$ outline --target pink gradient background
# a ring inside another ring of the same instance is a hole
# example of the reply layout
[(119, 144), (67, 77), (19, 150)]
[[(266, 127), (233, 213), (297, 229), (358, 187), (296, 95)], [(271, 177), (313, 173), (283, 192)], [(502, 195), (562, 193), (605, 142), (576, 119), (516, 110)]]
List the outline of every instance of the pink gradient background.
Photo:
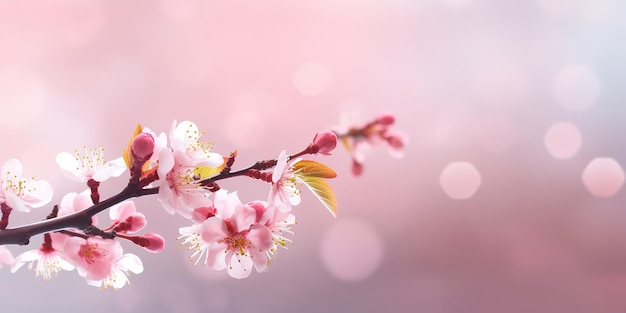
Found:
[[(307, 191), (296, 212), (299, 222), (290, 251), (281, 251), (268, 272), (239, 281), (201, 267), (192, 268), (175, 239), (184, 219), (170, 216), (151, 198), (136, 201), (149, 218), (148, 231), (158, 231), (168, 240), (166, 249), (156, 256), (126, 244), (126, 251), (141, 255), (146, 272), (131, 277), (131, 285), (117, 292), (89, 288), (76, 273), (65, 273), (46, 283), (24, 270), (12, 275), (5, 266), (0, 271), (0, 307), (3, 312), (79, 311), (100, 312), (432, 312), (436, 313), (541, 312), (622, 312), (626, 311), (626, 197), (622, 189), (624, 160), (625, 74), (626, 5), (618, 0), (486, 0), (204, 1), (0, 0), (0, 160), (17, 157), (24, 163), (25, 173), (54, 183), (56, 204), (65, 193), (84, 188), (62, 177), (54, 161), (56, 154), (86, 145), (103, 145), (109, 158), (117, 157), (136, 123), (165, 132), (173, 119), (195, 121), (220, 153), (239, 150), (238, 166), (304, 147), (316, 132), (337, 124), (343, 111), (367, 119), (384, 110), (398, 114), (397, 126), (412, 137), (403, 160), (394, 160), (381, 148), (369, 155), (363, 178), (351, 178), (348, 153), (340, 150), (324, 161), (341, 174), (333, 183), (340, 207), (335, 221)], [(267, 186), (240, 178), (222, 183), (222, 188), (237, 190), (243, 201), (266, 198)], [(42, 218), (49, 212), (42, 208), (29, 214), (14, 214), (13, 225)], [(124, 185), (124, 178), (103, 185), (103, 195), (112, 195)], [(442, 171), (455, 162), (473, 165), (476, 172)], [(612, 158), (619, 167), (598, 165), (587, 166), (595, 158)], [(37, 246), (41, 239), (34, 237), (32, 247), (12, 247), (13, 254)], [(556, 122), (568, 125), (547, 133)]]

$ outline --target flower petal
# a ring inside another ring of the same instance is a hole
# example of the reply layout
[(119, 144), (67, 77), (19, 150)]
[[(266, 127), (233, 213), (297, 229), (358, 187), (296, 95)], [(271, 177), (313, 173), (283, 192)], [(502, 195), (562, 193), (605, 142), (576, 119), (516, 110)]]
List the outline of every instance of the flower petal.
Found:
[(50, 183), (44, 180), (30, 181), (32, 180), (25, 180), (23, 188), (29, 192), (22, 196), (22, 201), (30, 207), (35, 208), (40, 207), (47, 204), (52, 200), (53, 192), (52, 185), (51, 187)]
[(200, 232), (202, 239), (208, 243), (213, 243), (218, 241), (229, 236), (229, 233), (225, 222), (221, 218), (215, 217), (211, 217), (202, 223), (202, 228), (201, 226)]
[(86, 182), (88, 178), (84, 174), (82, 170), (81, 171), (82, 165), (78, 161), (75, 156), (69, 153), (65, 152), (60, 152), (56, 158), (56, 162), (59, 166), (63, 174), (67, 177), (73, 180), (80, 182)]
[(209, 246), (208, 251), (207, 265), (211, 268), (217, 270), (221, 270), (226, 268), (227, 245), (223, 243), (214, 243)]
[(144, 269), (143, 264), (140, 258), (136, 255), (131, 253), (127, 253), (122, 256), (117, 262), (117, 266), (125, 271), (130, 271), (136, 274), (142, 273)]
[(8, 180), (11, 180), (15, 178), (22, 178), (23, 170), (21, 162), (17, 159), (9, 159), (4, 163), (0, 169), (0, 181), (4, 182)]
[(247, 277), (250, 275), (253, 265), (251, 258), (247, 256), (242, 256), (237, 254), (233, 254), (230, 259), (230, 263), (228, 264), (227, 271), (230, 276), (237, 279), (242, 279)]
[(12, 263), (11, 269), (11, 273), (15, 273), (18, 270), (25, 264), (29, 262), (32, 262), (40, 259), (41, 255), (40, 256), (39, 250), (28, 250), (17, 256)]
[(7, 205), (14, 210), (24, 212), (30, 212), (30, 208), (28, 208), (20, 198), (12, 192), (10, 191), (5, 191), (5, 197)]
[(117, 177), (124, 173), (127, 168), (123, 158), (121, 157), (114, 160), (107, 162), (98, 168), (96, 170), (92, 177), (95, 181), (102, 182), (112, 177)]

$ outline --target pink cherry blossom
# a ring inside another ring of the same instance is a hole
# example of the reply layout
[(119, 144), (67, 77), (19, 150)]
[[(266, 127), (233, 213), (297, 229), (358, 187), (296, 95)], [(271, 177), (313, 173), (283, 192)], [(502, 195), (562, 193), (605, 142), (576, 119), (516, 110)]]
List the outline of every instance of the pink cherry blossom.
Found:
[(41, 180), (28, 179), (23, 177), (23, 171), (21, 162), (16, 159), (10, 159), (0, 167), (0, 204), (5, 204), (10, 208), (18, 211), (29, 212), (31, 208), (36, 208), (45, 205), (51, 201), (53, 193), (52, 187), (47, 181)]
[(278, 252), (278, 247), (286, 247), (287, 244), (293, 241), (285, 236), (288, 234), (294, 234), (290, 227), (296, 224), (295, 216), (289, 212), (282, 211), (275, 206), (268, 206), (267, 203), (263, 203), (265, 210), (259, 219), (258, 223), (267, 227), (271, 232), (272, 240), (273, 244), (272, 248), (268, 250), (268, 257), (270, 258)]
[[(288, 156), (284, 150), (278, 155), (277, 164), (274, 169), (272, 177), (272, 186), (270, 191), (269, 200), (271, 204), (279, 207), (283, 211), (290, 211), (292, 206), (297, 206), (301, 201), (300, 192), (296, 187), (298, 183), (297, 178), (292, 169), (288, 164)], [(294, 163), (298, 161), (298, 159), (294, 161)]]
[(202, 134), (194, 123), (189, 121), (184, 121), (179, 124), (174, 120), (170, 129), (170, 145), (173, 151), (182, 151), (190, 160), (194, 166), (200, 166), (217, 167), (223, 163), (223, 157), (219, 154), (210, 152), (212, 144), (200, 141), (199, 138)]
[(29, 250), (17, 256), (14, 261), (11, 270), (13, 273), (20, 269), (24, 264), (28, 263), (28, 269), (31, 270), (35, 269), (35, 277), (40, 276), (45, 280), (50, 280), (55, 275), (63, 270), (68, 271), (72, 271), (74, 267), (66, 258), (62, 250), (55, 249), (53, 243), (55, 237), (47, 237), (48, 242), (44, 242), (38, 250)]
[(190, 259), (196, 266), (204, 258), (203, 264), (207, 265), (208, 250), (210, 243), (203, 240), (200, 234), (203, 222), (219, 214), (219, 218), (224, 215), (229, 216), (233, 214), (235, 207), (242, 204), (236, 192), (228, 193), (227, 189), (221, 189), (214, 193), (214, 199), (212, 207), (203, 207), (195, 209), (192, 218), (194, 225), (187, 227), (183, 227), (178, 230), (181, 236), (177, 239), (182, 240), (180, 246), (187, 246), (187, 250), (192, 251)]
[(212, 269), (220, 270), (225, 268), (231, 277), (240, 279), (249, 276), (253, 267), (259, 272), (264, 271), (268, 264), (268, 256), (267, 252), (273, 245), (271, 232), (266, 226), (255, 223), (256, 218), (256, 210), (249, 206), (245, 205), (238, 205), (230, 218), (213, 217), (208, 219), (202, 224), (201, 233), (201, 238), (206, 242), (210, 243), (208, 250), (208, 264)]
[(68, 260), (77, 267), (79, 274), (84, 277), (89, 281), (98, 281), (103, 280), (111, 274), (114, 263), (121, 258), (123, 251), (119, 242), (115, 240), (105, 239), (97, 237), (90, 237), (86, 239), (78, 237), (71, 237), (66, 240), (64, 248), (64, 252)]
[(161, 184), (159, 191), (158, 199), (170, 214), (177, 212), (185, 218), (190, 218), (193, 210), (199, 207), (211, 207), (210, 193), (206, 187), (200, 184), (201, 178), (196, 171), (199, 167), (217, 167), (223, 164), (223, 157), (216, 153), (209, 152), (212, 145), (208, 143), (199, 141), (200, 133), (194, 123), (187, 121), (179, 123), (173, 121), (170, 131), (170, 149), (164, 148), (159, 153), (159, 165), (157, 171)]
[(390, 128), (395, 122), (395, 116), (390, 113), (385, 113), (379, 115), (376, 119), (362, 126), (355, 125), (354, 123), (344, 121), (341, 126), (335, 129), (344, 147), (350, 152), (352, 159), (352, 173), (356, 176), (362, 175), (363, 170), (363, 166), (366, 157), (374, 147), (383, 145), (387, 147), (390, 154), (394, 157), (399, 158), (403, 157), (405, 148), (410, 138), (404, 133)]
[(73, 180), (81, 182), (86, 182), (92, 179), (98, 182), (102, 182), (112, 177), (118, 177), (126, 170), (126, 166), (122, 157), (107, 162), (104, 157), (104, 148), (99, 146), (95, 149), (84, 147), (82, 154), (78, 149), (74, 150), (74, 155), (66, 152), (62, 152), (57, 155), (56, 161), (64, 175)]
[(109, 275), (103, 279), (95, 280), (87, 279), (87, 283), (92, 286), (102, 288), (105, 290), (111, 287), (117, 290), (125, 286), (127, 283), (130, 284), (129, 277), (130, 276), (129, 272), (137, 274), (142, 273), (144, 269), (143, 264), (140, 258), (134, 254), (128, 253), (123, 255), (119, 258), (112, 262)]
[(235, 193), (228, 193), (223, 189), (215, 193), (216, 198), (214, 202), (214, 206), (216, 215), (209, 217), (201, 223), (195, 223), (189, 227), (179, 229), (181, 235), (178, 239), (183, 239), (181, 245), (187, 245), (192, 252), (190, 259), (196, 264), (201, 260), (210, 267), (217, 270), (226, 269), (230, 276), (236, 278), (246, 278), (254, 267), (259, 273), (265, 270), (269, 262), (268, 251), (273, 247), (272, 234), (271, 230), (264, 225), (258, 223), (265, 212), (264, 202), (256, 201), (245, 205), (241, 203)]
[(11, 264), (15, 261), (14, 260), (12, 253), (5, 247), (4, 246), (0, 246), (0, 268), (5, 264)]
[(190, 218), (194, 208), (211, 206), (210, 193), (207, 188), (201, 185), (199, 180), (194, 171), (195, 166), (187, 156), (181, 151), (175, 151), (171, 154), (163, 153), (160, 159), (159, 167), (157, 171), (160, 178), (161, 184), (159, 191), (158, 199), (168, 213), (173, 214), (177, 212), (182, 216), (186, 218)]

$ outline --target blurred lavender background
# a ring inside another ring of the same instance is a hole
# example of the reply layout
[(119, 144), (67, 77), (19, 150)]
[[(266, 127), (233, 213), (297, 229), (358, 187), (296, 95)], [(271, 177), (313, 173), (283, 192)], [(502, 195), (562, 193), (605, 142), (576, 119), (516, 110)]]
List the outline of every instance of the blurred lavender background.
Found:
[[(239, 281), (200, 266), (192, 267), (176, 241), (178, 227), (187, 225), (181, 217), (167, 215), (154, 198), (136, 200), (149, 219), (148, 230), (161, 233), (167, 240), (167, 248), (157, 256), (126, 244), (125, 250), (142, 256), (146, 272), (130, 277), (132, 285), (115, 292), (89, 287), (76, 273), (65, 273), (46, 283), (24, 269), (13, 275), (6, 266), (0, 270), (0, 307), (3, 312), (40, 312), (48, 309), (97, 312), (431, 312), (435, 313), (542, 312), (626, 312), (626, 199), (623, 188), (626, 153), (621, 141), (626, 135), (626, 89), (622, 85), (626, 79), (626, 4), (618, 0), (480, 0), (206, 1), (0, 0), (0, 162), (15, 157), (23, 162), (26, 174), (53, 183), (56, 204), (66, 192), (83, 191), (83, 186), (63, 178), (54, 160), (57, 153), (79, 147), (103, 145), (109, 160), (119, 156), (136, 123), (165, 132), (173, 119), (195, 121), (221, 154), (239, 150), (236, 167), (276, 156), (283, 149), (293, 152), (304, 147), (316, 132), (338, 124), (343, 114), (364, 122), (383, 110), (397, 114), (397, 126), (412, 138), (404, 159), (393, 159), (381, 148), (369, 155), (363, 177), (351, 178), (349, 154), (341, 150), (321, 160), (336, 169), (340, 176), (332, 182), (340, 203), (336, 220), (306, 191), (302, 205), (296, 208), (296, 235), (289, 251), (281, 251), (267, 272)], [(267, 197), (268, 187), (242, 178), (224, 182), (221, 187), (238, 191), (243, 202)], [(13, 214), (12, 226), (46, 217), (47, 208)], [(121, 177), (103, 185), (103, 196), (115, 194), (127, 181)], [(37, 247), (42, 239), (34, 238), (31, 247), (10, 247), (14, 254)]]

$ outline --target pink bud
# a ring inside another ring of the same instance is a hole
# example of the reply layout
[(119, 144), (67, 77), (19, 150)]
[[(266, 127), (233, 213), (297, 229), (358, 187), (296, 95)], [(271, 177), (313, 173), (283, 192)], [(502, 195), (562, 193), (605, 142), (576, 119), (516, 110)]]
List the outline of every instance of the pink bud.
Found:
[(385, 126), (392, 125), (395, 121), (395, 116), (392, 114), (388, 113), (384, 113), (384, 114), (379, 115), (376, 121), (380, 124)]
[(146, 217), (141, 213), (135, 212), (128, 215), (123, 222), (118, 223), (113, 229), (117, 232), (124, 233), (134, 233), (142, 229), (146, 226), (147, 222)]
[(318, 153), (326, 155), (330, 155), (330, 152), (336, 148), (337, 142), (337, 137), (335, 133), (328, 130), (326, 130), (316, 134), (313, 140), (313, 153)]
[(148, 233), (141, 237), (145, 240), (142, 240), (141, 246), (145, 248), (147, 251), (155, 253), (162, 251), (164, 247), (165, 243), (163, 237), (157, 234), (153, 233)]
[(141, 160), (146, 160), (151, 157), (155, 146), (155, 142), (153, 136), (147, 133), (139, 133), (134, 139), (131, 148), (132, 153), (133, 157), (137, 158)]
[(360, 176), (363, 172), (363, 164), (358, 162), (355, 160), (353, 160), (352, 165), (352, 174), (355, 176)]

